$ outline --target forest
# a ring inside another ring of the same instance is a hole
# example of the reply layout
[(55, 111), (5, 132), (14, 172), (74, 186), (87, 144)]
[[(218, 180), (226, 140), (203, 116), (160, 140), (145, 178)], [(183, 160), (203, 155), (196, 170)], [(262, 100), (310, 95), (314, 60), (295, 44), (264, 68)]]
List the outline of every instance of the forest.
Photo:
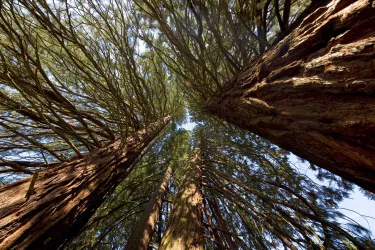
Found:
[[(0, 0), (0, 250), (4, 249), (151, 250), (300, 249), (324, 250), (329, 249), (367, 250), (375, 248), (374, 217), (360, 213), (359, 195), (375, 207), (375, 0)], [(357, 203), (350, 217), (340, 204), (353, 197)]]

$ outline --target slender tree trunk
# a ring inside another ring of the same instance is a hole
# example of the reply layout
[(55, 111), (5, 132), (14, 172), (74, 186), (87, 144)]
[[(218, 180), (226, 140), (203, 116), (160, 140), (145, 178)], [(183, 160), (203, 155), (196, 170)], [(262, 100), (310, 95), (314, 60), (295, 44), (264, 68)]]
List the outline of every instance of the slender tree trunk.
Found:
[(124, 250), (143, 250), (147, 249), (156, 225), (158, 218), (159, 212), (161, 208), (162, 204), (162, 199), (167, 190), (172, 171), (170, 166), (166, 171), (166, 172), (161, 182), (157, 191), (153, 193), (141, 217), (139, 222), (132, 233), (126, 246)]
[(263, 56), (228, 82), (206, 103), (210, 112), (230, 122), (257, 134), (277, 145), (370, 191), (375, 193), (375, 14), (375, 2), (368, 0), (339, 0), (318, 9), (309, 16), (285, 38)]
[(186, 169), (184, 179), (179, 189), (172, 211), (171, 216), (168, 221), (168, 225), (159, 248), (161, 250), (176, 250), (174, 249), (182, 250), (186, 249), (193, 250), (204, 250), (204, 248), (202, 206), (202, 195), (200, 190), (201, 184), (201, 170), (197, 163), (197, 157), (195, 157), (190, 164), (188, 169)]
[(32, 177), (20, 181), (0, 188), (0, 249), (56, 249), (63, 245), (72, 237), (76, 235), (101, 204), (113, 188), (129, 174), (134, 167), (134, 163), (170, 119), (169, 117), (162, 121), (151, 125), (146, 129), (139, 131), (128, 137), (124, 147), (120, 147), (120, 140), (104, 148), (97, 149), (89, 153), (82, 158), (68, 161), (44, 171), (40, 172), (33, 188), (33, 192), (29, 198), (25, 198)]

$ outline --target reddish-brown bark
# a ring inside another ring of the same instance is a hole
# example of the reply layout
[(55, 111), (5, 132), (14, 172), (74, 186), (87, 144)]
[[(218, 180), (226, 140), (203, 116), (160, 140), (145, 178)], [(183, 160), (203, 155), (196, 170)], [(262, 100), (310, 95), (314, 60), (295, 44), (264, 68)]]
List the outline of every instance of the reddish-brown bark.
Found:
[(204, 245), (203, 224), (202, 195), (200, 189), (202, 176), (200, 166), (197, 165), (197, 157), (192, 160), (192, 162), (185, 171), (185, 175), (174, 203), (171, 215), (168, 221), (168, 225), (159, 248), (161, 250), (173, 250), (177, 249), (182, 250), (186, 249), (195, 250), (204, 250)]
[(304, 19), (302, 23), (274, 47), (224, 85), (207, 103), (208, 111), (230, 122), (257, 134), (309, 161), (363, 187), (375, 193), (375, 2), (367, 0), (340, 0), (333, 1), (325, 7), (321, 7)]
[(67, 242), (67, 240), (76, 235), (114, 187), (129, 174), (138, 158), (171, 118), (167, 118), (162, 122), (156, 123), (146, 129), (139, 131), (128, 137), (124, 147), (120, 147), (120, 140), (104, 148), (97, 149), (87, 154), (81, 159), (71, 160), (53, 167), (47, 170), (40, 172), (34, 186), (34, 191), (29, 198), (25, 198), (32, 177), (20, 181), (0, 188), (0, 249), (56, 249)]
[(138, 223), (135, 227), (126, 245), (125, 250), (146, 250), (148, 246), (155, 228), (156, 223), (158, 219), (159, 212), (161, 208), (162, 204), (162, 199), (164, 195), (167, 190), (172, 171), (170, 166), (166, 171), (166, 172), (160, 184), (158, 189), (151, 197)]

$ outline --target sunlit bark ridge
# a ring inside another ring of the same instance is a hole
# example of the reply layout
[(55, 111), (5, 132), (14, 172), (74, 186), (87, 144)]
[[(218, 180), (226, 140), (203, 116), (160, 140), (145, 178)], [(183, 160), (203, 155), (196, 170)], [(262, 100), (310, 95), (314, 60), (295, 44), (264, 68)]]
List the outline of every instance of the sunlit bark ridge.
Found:
[(40, 172), (34, 186), (30, 197), (26, 197), (32, 177), (24, 179), (18, 182), (0, 188), (0, 249), (55, 249), (64, 244), (67, 240), (76, 235), (114, 187), (129, 174), (138, 158), (169, 121), (169, 116), (162, 121), (152, 124), (147, 128), (130, 135), (122, 147), (119, 140), (106, 147), (94, 150), (80, 159), (74, 159), (50, 168), (50, 169)]
[(350, 0), (332, 1), (328, 6), (319, 8), (309, 16), (284, 39), (228, 82), (206, 103), (210, 112), (228, 121), (257, 134), (309, 161), (349, 180), (370, 191), (375, 192), (375, 59), (375, 2), (367, 0), (354, 1)]

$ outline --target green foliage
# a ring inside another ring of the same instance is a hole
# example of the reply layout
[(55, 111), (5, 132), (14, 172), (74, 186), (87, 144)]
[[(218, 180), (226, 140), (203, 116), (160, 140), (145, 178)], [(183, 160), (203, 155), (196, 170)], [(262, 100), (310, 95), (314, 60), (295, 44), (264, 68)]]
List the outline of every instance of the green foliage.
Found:
[(142, 26), (141, 36), (150, 51), (158, 55), (175, 75), (176, 81), (184, 92), (191, 107), (202, 110), (204, 101), (208, 98), (223, 84), (258, 57), (275, 42), (282, 37), (281, 31), (285, 31), (293, 22), (309, 5), (309, 1), (273, 1), (269, 0), (255, 1), (228, 0), (222, 1), (213, 0), (205, 1), (172, 1), (138, 0), (134, 3), (137, 8), (132, 12), (137, 18), (138, 25)]
[[(339, 181), (328, 183), (326, 187), (314, 182), (307, 176), (300, 173), (290, 164), (287, 152), (248, 132), (242, 131), (230, 125), (224, 126), (217, 122), (203, 124), (196, 128), (195, 136), (201, 148), (204, 183), (203, 193), (208, 205), (208, 212), (205, 217), (208, 226), (207, 232), (212, 234), (213, 244), (217, 246), (223, 245), (229, 248), (231, 243), (244, 249), (271, 249), (283, 246), (296, 249), (308, 249), (312, 247), (318, 249), (346, 249), (347, 242), (360, 249), (375, 247), (371, 243), (370, 232), (358, 224), (343, 216), (336, 209), (336, 204), (347, 196), (352, 187), (346, 184), (338, 185)], [(343, 224), (337, 223), (339, 217), (349, 222)], [(231, 237), (227, 236), (229, 230)]]
[(62, 161), (85, 153), (114, 141), (169, 115), (173, 115), (181, 121), (185, 112), (181, 95), (175, 87), (173, 76), (169, 73), (164, 62), (152, 53), (139, 51), (140, 41), (139, 35), (141, 27), (134, 25), (132, 16), (127, 14), (129, 6), (121, 1), (113, 1), (102, 3), (102, 1), (17, 1), (9, 0), (1, 4), (0, 15), (0, 135), (0, 163), (4, 168), (0, 169), (0, 173), (16, 173), (31, 174), (35, 170), (45, 168), (43, 153), (50, 163)]

